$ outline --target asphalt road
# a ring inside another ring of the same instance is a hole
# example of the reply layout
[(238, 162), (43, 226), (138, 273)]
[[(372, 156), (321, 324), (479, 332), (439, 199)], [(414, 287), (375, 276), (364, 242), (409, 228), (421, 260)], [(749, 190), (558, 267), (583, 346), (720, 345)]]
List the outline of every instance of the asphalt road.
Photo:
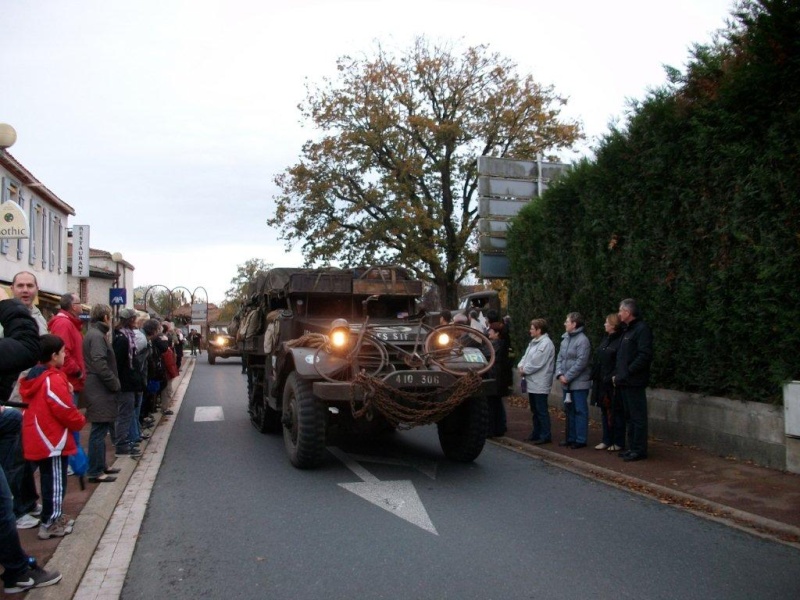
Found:
[(353, 444), (336, 439), (321, 469), (300, 472), (289, 464), (280, 435), (261, 435), (250, 425), (246, 410), (245, 379), (235, 358), (212, 365), (198, 361), (161, 466), (121, 597), (126, 600), (165, 597), (173, 599), (446, 599), (714, 599), (784, 599), (800, 596), (800, 551), (766, 541), (630, 493), (589, 480), (490, 444), (474, 464), (457, 464), (443, 459), (433, 427), (388, 435), (379, 442)]

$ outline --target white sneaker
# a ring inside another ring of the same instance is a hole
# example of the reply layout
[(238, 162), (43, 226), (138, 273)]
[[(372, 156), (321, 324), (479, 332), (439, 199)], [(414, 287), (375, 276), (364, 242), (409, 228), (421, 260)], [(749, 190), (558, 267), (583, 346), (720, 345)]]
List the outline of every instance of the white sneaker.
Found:
[(29, 514), (25, 514), (16, 520), (16, 525), (17, 529), (30, 529), (35, 527), (40, 524), (40, 519), (32, 516)]
[(608, 448), (608, 446), (602, 442), (595, 446), (595, 450), (604, 450)]
[(36, 503), (35, 508), (35, 509), (31, 511), (30, 510), (28, 514), (34, 517), (40, 517), (42, 512), (42, 508), (43, 508), (41, 503)]

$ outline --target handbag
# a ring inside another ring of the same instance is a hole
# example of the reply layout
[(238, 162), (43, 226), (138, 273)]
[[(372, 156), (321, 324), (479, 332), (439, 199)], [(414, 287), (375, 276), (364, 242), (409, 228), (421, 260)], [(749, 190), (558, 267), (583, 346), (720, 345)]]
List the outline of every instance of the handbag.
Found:
[(75, 475), (80, 476), (85, 475), (88, 469), (88, 458), (83, 448), (78, 444), (76, 453), (69, 456), (68, 459), (68, 463)]
[(153, 394), (158, 394), (161, 388), (161, 382), (157, 380), (149, 380), (147, 384), (147, 389), (148, 393)]

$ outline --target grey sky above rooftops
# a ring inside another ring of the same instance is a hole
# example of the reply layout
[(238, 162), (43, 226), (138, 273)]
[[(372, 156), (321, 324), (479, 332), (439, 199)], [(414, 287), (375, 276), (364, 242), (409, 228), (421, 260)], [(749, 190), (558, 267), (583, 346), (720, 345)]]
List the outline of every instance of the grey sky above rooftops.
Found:
[(238, 265), (255, 256), (279, 266), (300, 266), (299, 251), (286, 254), (278, 235), (264, 224), (274, 208), (272, 177), (297, 161), (302, 143), (314, 133), (301, 127), (297, 106), (304, 98), (306, 82), (334, 76), (337, 57), (371, 52), (376, 39), (389, 48), (406, 49), (416, 36), (483, 44), (517, 62), (521, 71), (570, 98), (563, 114), (582, 121), (590, 143), (561, 159), (569, 162), (589, 152), (594, 140), (608, 130), (608, 123), (623, 116), (628, 98), (644, 98), (647, 89), (665, 83), (664, 64), (683, 68), (693, 43), (705, 43), (724, 25), (733, 3), (728, 0), (610, 0), (568, 0), (558, 3), (542, 0), (427, 0), (389, 1), (155, 0), (119, 1), (113, 0), (10, 0), (3, 5), (4, 29), (0, 41), (1, 121), (13, 125), (19, 137), (11, 153), (43, 183), (78, 212), (69, 223), (91, 225), (91, 247), (119, 253), (136, 267), (136, 285), (205, 286), (212, 302), (220, 303)]

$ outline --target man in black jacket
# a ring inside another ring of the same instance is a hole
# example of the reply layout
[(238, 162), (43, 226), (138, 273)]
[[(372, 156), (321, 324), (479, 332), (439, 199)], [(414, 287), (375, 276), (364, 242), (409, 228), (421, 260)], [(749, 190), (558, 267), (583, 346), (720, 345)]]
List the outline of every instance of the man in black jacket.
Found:
[[(36, 566), (35, 560), (25, 554), (20, 543), (13, 506), (13, 498), (2, 465), (0, 465), (0, 563), (4, 570), (2, 577), (5, 593), (17, 593), (36, 587), (43, 587), (57, 583), (62, 579), (61, 574), (55, 571), (48, 572)], [(30, 313), (23, 303), (15, 299), (9, 299), (5, 291), (0, 287), (0, 323), (4, 330), (4, 337), (0, 339), (0, 380), (5, 384), (9, 378), (12, 385), (4, 386), (1, 398), (4, 403), (10, 393), (13, 382), (19, 372), (36, 364), (39, 357), (39, 337), (38, 328)], [(7, 410), (0, 402), (0, 411)]]
[[(0, 403), (6, 403), (12, 395), (16, 381), (21, 373), (37, 363), (39, 352), (39, 339), (42, 329), (32, 311), (35, 307), (32, 302), (37, 290), (34, 276), (24, 271), (16, 275), (10, 291), (19, 303), (5, 302), (3, 318), (8, 319), (14, 331), (4, 333), (9, 339), (3, 347), (3, 353), (0, 357)], [(5, 476), (14, 497), (14, 511), (17, 518), (17, 529), (26, 529), (38, 526), (39, 496), (36, 489), (33, 464), (24, 460), (21, 443), (22, 412), (14, 410), (0, 414), (0, 463), (5, 472)], [(34, 338), (29, 321), (19, 309), (20, 303), (27, 310), (36, 327)], [(16, 401), (21, 403), (21, 398), (16, 394)]]
[(627, 451), (620, 454), (627, 463), (647, 458), (648, 445), (648, 418), (646, 392), (653, 355), (653, 335), (649, 326), (640, 319), (640, 313), (635, 301), (629, 298), (621, 301), (618, 314), (625, 326), (617, 355), (615, 374), (613, 380), (621, 396), (627, 425)]

